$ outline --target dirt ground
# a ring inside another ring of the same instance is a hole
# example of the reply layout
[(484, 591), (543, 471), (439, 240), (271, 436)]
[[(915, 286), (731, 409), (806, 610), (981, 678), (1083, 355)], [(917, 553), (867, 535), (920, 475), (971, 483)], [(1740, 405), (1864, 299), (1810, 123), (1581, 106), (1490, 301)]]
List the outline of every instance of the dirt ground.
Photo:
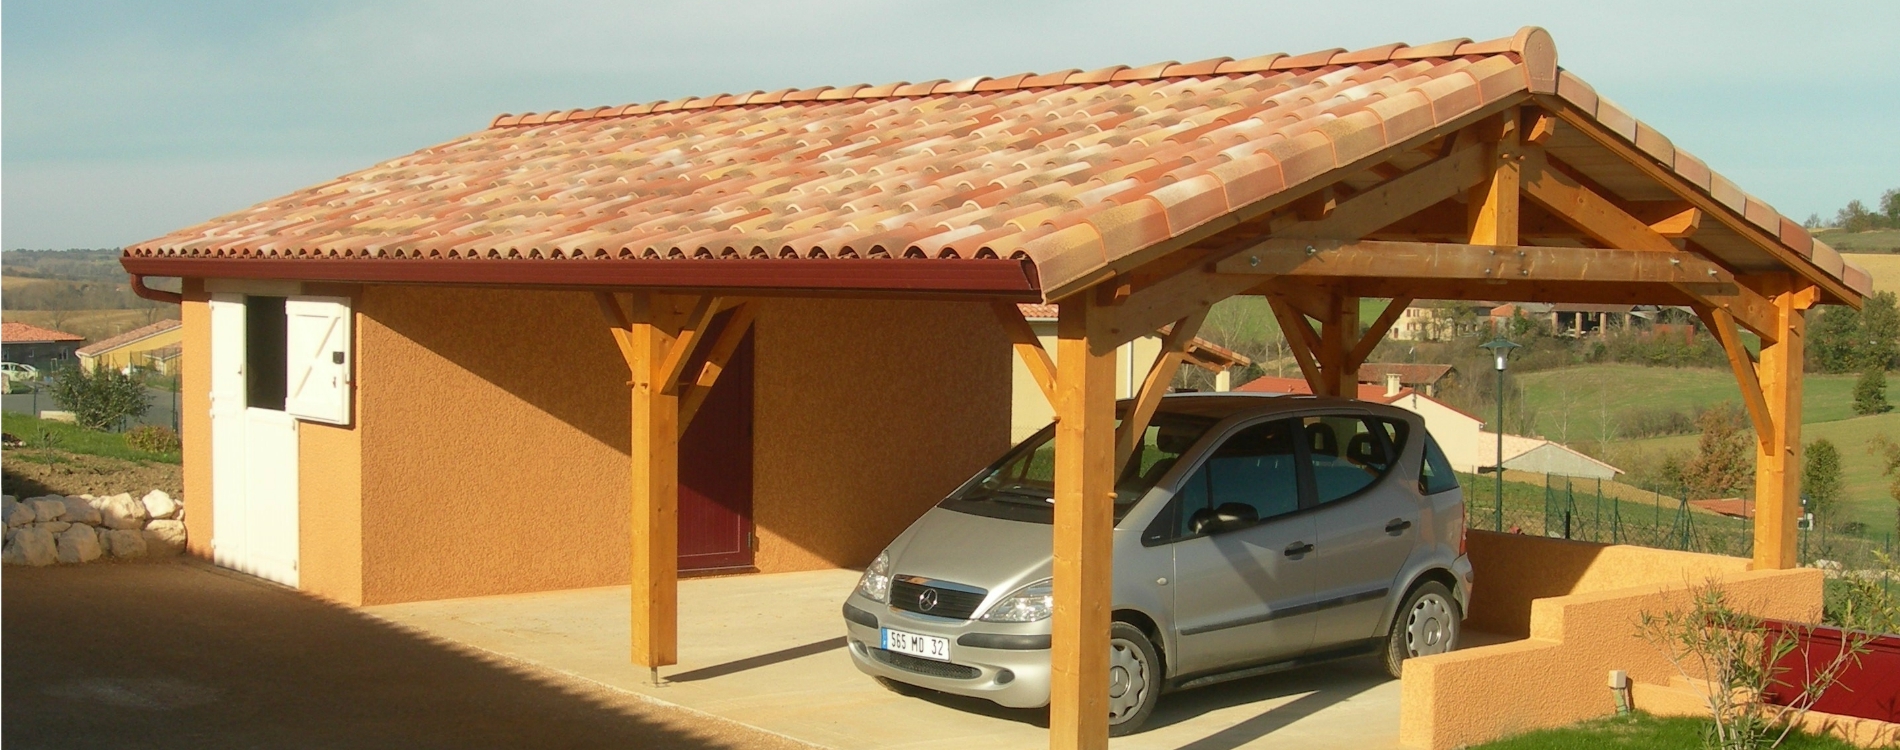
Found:
[(0, 483), (6, 494), (22, 498), (47, 494), (114, 494), (128, 491), (137, 497), (153, 489), (160, 489), (175, 497), (182, 497), (182, 466), (175, 464), (140, 462), (54, 450), (18, 448), (6, 450), (4, 464), (0, 471)]
[(365, 614), (195, 561), (133, 565), (93, 565), (6, 569), (0, 641), (7, 660), (0, 684), (4, 699), (0, 743), (11, 750), (77, 747), (160, 748), (256, 747), (263, 748), (756, 748), (786, 750), (807, 746), (749, 728), (426, 637)]

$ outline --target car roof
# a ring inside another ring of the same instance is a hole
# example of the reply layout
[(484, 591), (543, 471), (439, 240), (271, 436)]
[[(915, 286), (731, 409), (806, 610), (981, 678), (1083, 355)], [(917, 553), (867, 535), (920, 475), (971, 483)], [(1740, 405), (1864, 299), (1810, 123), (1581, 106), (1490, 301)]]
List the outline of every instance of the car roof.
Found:
[(1241, 415), (1268, 415), (1276, 413), (1333, 408), (1345, 408), (1363, 411), (1390, 412), (1396, 408), (1371, 402), (1339, 397), (1325, 397), (1300, 394), (1294, 395), (1224, 392), (1215, 393), (1190, 392), (1167, 394), (1157, 410), (1164, 413), (1192, 415), (1220, 419)]

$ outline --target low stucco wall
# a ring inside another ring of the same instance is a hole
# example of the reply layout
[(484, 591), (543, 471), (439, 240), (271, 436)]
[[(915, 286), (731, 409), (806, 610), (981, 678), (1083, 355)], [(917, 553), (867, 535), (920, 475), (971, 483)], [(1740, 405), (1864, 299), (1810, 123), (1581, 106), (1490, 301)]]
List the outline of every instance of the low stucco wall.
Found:
[(1469, 548), (1474, 568), (1473, 604), (1466, 627), (1523, 639), (1407, 661), (1402, 682), (1401, 743), (1422, 750), (1448, 750), (1540, 728), (1561, 726), (1614, 713), (1614, 703), (1606, 685), (1609, 670), (1626, 670), (1634, 682), (1665, 685), (1678, 674), (1661, 653), (1635, 635), (1639, 614), (1686, 607), (1690, 586), (1719, 581), (1737, 607), (1761, 616), (1804, 622), (1817, 621), (1822, 611), (1822, 576), (1819, 570), (1749, 571), (1746, 559), (1472, 531)]

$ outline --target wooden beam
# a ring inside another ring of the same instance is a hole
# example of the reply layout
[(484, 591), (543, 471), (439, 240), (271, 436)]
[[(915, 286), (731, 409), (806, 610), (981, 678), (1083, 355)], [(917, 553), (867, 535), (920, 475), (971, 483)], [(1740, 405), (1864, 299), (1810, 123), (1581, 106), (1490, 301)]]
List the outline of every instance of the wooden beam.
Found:
[(1658, 234), (1669, 239), (1686, 239), (1692, 236), (1699, 227), (1702, 216), (1700, 209), (1688, 208), (1672, 216), (1651, 224), (1650, 228)]
[(1312, 284), (1325, 284), (1349, 295), (1370, 298), (1388, 298), (1412, 294), (1420, 299), (1459, 300), (1485, 300), (1501, 302), (1550, 302), (1635, 305), (1653, 304), (1686, 306), (1696, 302), (1669, 284), (1636, 282), (1618, 283), (1530, 280), (1491, 281), (1482, 279), (1420, 279), (1360, 277), (1287, 276), (1272, 279), (1255, 288), (1255, 293), (1276, 295), (1284, 289)]
[(1118, 345), (1107, 331), (1108, 316), (1093, 294), (1083, 293), (1059, 302), (1058, 337), (1058, 394), (1056, 432), (1053, 564), (1054, 611), (1051, 625), (1050, 748), (1060, 750), (1106, 750), (1108, 743), (1109, 636), (1112, 600), (1112, 534), (1114, 503), (1115, 351)]
[[(1556, 96), (1539, 96), (1538, 101), (1548, 107), (1565, 123), (1621, 159), (1630, 166), (1734, 232), (1745, 238), (1808, 282), (1819, 287), (1821, 293), (1857, 308), (1862, 304), (1862, 297), (1781, 243), (1777, 234), (1765, 231), (1700, 190), (1693, 188), (1669, 166), (1662, 165), (1598, 123), (1592, 114), (1580, 111)], [(1737, 311), (1737, 322), (1748, 327), (1751, 321)]]
[[(1273, 236), (1356, 239), (1462, 193), (1484, 178), (1485, 152), (1478, 145), (1466, 144), (1452, 148), (1449, 154), (1342, 201), (1332, 201), (1326, 191), (1315, 191), (1307, 204), (1317, 201), (1324, 210), (1308, 210), (1311, 221), (1291, 220), (1274, 225)], [(1112, 333), (1126, 342), (1233, 295), (1247, 291), (1249, 285), (1209, 276), (1193, 265), (1134, 288), (1117, 309)], [(1274, 240), (1244, 239), (1208, 252), (1208, 258), (1217, 259), (1244, 255), (1259, 244)]]
[(757, 309), (754, 303), (744, 303), (731, 308), (731, 312), (708, 348), (705, 360), (691, 383), (683, 387), (679, 397), (679, 433), (683, 436), (728, 363), (753, 325)]
[(1381, 313), (1368, 328), (1354, 346), (1349, 356), (1347, 365), (1354, 373), (1355, 380), (1357, 370), (1366, 360), (1403, 313), (1414, 302), (1413, 298), (1407, 296), (1393, 297)]
[(1765, 290), (1773, 301), (1778, 315), (1779, 335), (1773, 343), (1764, 342), (1759, 359), (1759, 376), (1771, 427), (1771, 439), (1758, 446), (1756, 461), (1756, 508), (1753, 565), (1754, 569), (1788, 569), (1799, 565), (1797, 523), (1801, 510), (1799, 500), (1802, 447), (1800, 437), (1803, 378), (1804, 312), (1812, 298), (1804, 294), (1811, 285), (1788, 274), (1779, 274)]
[(1176, 322), (1169, 332), (1128, 412), (1124, 415), (1116, 429), (1115, 475), (1119, 476), (1139, 446), (1144, 433), (1180, 366), (1188, 357), (1189, 347), (1208, 315), (1208, 310), (1202, 309)]
[(1469, 215), (1470, 243), (1476, 245), (1518, 246), (1520, 177), (1521, 156), (1518, 141), (1518, 115), (1514, 109), (1497, 121), (1496, 130), (1488, 134), (1485, 146), (1487, 175), (1485, 181), (1469, 190)]
[[(1663, 252), (1681, 252), (1676, 244), (1644, 222), (1630, 215), (1610, 200), (1599, 195), (1559, 170), (1552, 168), (1542, 149), (1527, 149), (1524, 158), (1524, 194), (1551, 213), (1575, 226), (1599, 242), (1617, 248)], [(1724, 294), (1703, 294), (1685, 288), (1684, 292), (1702, 304), (1728, 309), (1737, 322), (1767, 340), (1772, 340), (1779, 330), (1774, 323), (1775, 313), (1767, 299), (1746, 285), (1739, 285)]]
[(1270, 306), (1278, 321), (1289, 350), (1294, 357), (1310, 387), (1317, 393), (1321, 378), (1318, 362), (1314, 354), (1319, 335), (1311, 330), (1304, 316), (1291, 308), (1286, 302), (1275, 295), (1269, 294), (1267, 298)]
[(1757, 436), (1760, 450), (1765, 452), (1773, 448), (1774, 424), (1757, 371), (1757, 364), (1745, 347), (1732, 315), (1726, 310), (1695, 303), (1693, 309), (1722, 345), (1739, 387), (1743, 402)]
[(1739, 287), (1734, 275), (1700, 255), (1679, 251), (1664, 253), (1637, 250), (1526, 246), (1504, 247), (1442, 243), (1315, 240), (1286, 239), (1259, 243), (1254, 252), (1215, 263), (1214, 275), (1389, 278), (1394, 279), (1458, 279), (1500, 281), (1552, 280), (1609, 283), (1661, 283), (1695, 285), (1718, 291)]
[(1015, 352), (1022, 361), (1052, 407), (1056, 404), (1057, 395), (1056, 391), (1057, 373), (1055, 364), (1016, 303), (1008, 302), (995, 302), (992, 306), (999, 321), (1003, 326)]
[(1555, 116), (1542, 110), (1538, 110), (1529, 117), (1531, 121), (1524, 139), (1526, 143), (1540, 146), (1545, 145), (1555, 133), (1557, 121)]
[(706, 328), (719, 310), (719, 298), (710, 296), (699, 296), (692, 311), (686, 318), (686, 322), (680, 330), (654, 376), (666, 395), (678, 395), (680, 388), (680, 377), (691, 354), (705, 334)]

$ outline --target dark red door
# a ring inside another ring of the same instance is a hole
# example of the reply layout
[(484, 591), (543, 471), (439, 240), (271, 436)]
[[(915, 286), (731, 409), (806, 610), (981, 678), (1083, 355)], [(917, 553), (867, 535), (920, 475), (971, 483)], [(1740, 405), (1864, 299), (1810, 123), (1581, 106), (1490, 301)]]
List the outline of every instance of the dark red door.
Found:
[(715, 385), (681, 439), (679, 461), (679, 569), (685, 571), (748, 567), (754, 563), (751, 542), (752, 523), (753, 341), (749, 332), (719, 375)]

